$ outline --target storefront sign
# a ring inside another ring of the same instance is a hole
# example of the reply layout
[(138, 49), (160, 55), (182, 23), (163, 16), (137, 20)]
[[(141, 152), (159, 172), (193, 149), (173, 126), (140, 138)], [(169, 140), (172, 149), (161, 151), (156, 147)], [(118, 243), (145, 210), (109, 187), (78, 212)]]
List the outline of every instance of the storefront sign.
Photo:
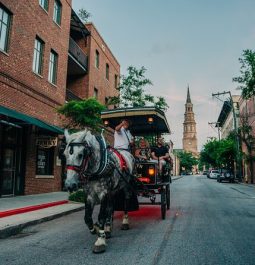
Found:
[(42, 148), (50, 148), (54, 146), (57, 146), (57, 137), (40, 136), (42, 137), (38, 137), (36, 140), (36, 145), (37, 145)]

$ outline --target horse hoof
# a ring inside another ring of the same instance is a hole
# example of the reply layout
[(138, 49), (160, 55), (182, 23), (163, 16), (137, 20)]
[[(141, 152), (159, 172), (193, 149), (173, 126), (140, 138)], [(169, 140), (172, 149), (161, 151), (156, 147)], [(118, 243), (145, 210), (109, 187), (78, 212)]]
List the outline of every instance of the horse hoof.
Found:
[(101, 245), (99, 246), (94, 246), (93, 251), (93, 253), (98, 254), (105, 252), (106, 248), (106, 246), (105, 245)]
[(122, 224), (121, 229), (122, 230), (129, 230), (129, 224)]
[(112, 238), (111, 237), (111, 232), (105, 232), (106, 239)]
[(94, 228), (90, 230), (90, 233), (93, 235), (97, 234), (97, 232), (95, 228)]

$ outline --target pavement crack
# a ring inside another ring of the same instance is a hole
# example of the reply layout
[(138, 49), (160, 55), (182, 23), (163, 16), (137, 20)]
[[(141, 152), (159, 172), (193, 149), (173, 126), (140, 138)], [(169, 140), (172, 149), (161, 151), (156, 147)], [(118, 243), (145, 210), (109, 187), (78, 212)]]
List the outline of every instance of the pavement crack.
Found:
[(253, 197), (252, 196), (235, 188), (233, 187), (229, 187), (232, 189), (236, 191), (249, 197)]
[(173, 227), (179, 215), (180, 209), (177, 209), (173, 218), (172, 222), (168, 225), (165, 234), (164, 232), (164, 236), (160, 245), (154, 256), (152, 263), (152, 265), (154, 265), (158, 264), (163, 254), (165, 248), (167, 244), (167, 242), (173, 229)]

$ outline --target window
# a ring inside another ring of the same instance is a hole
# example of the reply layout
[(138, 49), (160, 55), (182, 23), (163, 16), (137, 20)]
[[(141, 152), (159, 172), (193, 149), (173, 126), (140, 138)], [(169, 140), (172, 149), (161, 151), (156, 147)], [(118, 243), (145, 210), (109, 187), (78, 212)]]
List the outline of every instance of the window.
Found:
[(8, 48), (8, 43), (10, 27), (10, 21), (11, 15), (4, 9), (0, 6), (0, 50), (7, 52)]
[(54, 147), (47, 149), (45, 149), (38, 147), (37, 152), (36, 171), (36, 175), (53, 175), (53, 171), (54, 155)]
[(106, 79), (109, 80), (109, 66), (106, 62)]
[(42, 8), (47, 11), (48, 11), (48, 0), (39, 0), (39, 3)]
[(52, 84), (56, 84), (57, 82), (57, 68), (58, 58), (58, 54), (52, 50), (51, 50), (50, 54), (49, 69), (48, 79)]
[(109, 101), (109, 98), (107, 97), (105, 97), (105, 105), (107, 105)]
[(98, 89), (96, 88), (94, 88), (94, 96), (93, 94), (94, 98), (98, 99)]
[(118, 75), (115, 74), (115, 87), (117, 90), (118, 86)]
[(95, 67), (98, 68), (99, 68), (99, 54), (98, 50), (96, 50), (95, 57)]
[(38, 74), (41, 75), (42, 73), (43, 55), (43, 49), (44, 43), (40, 38), (36, 37), (34, 47), (33, 65), (33, 71)]
[(59, 26), (61, 24), (61, 20), (62, 6), (60, 1), (59, 0), (55, 0), (54, 3), (53, 19)]

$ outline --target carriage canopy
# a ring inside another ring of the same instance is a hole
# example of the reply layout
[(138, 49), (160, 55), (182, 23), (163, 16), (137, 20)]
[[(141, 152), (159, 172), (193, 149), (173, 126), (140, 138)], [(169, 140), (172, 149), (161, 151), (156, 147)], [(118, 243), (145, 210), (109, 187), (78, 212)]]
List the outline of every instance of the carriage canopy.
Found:
[(113, 129), (120, 123), (122, 119), (128, 119), (131, 123), (130, 129), (133, 134), (138, 136), (141, 135), (148, 135), (157, 134), (155, 135), (164, 134), (170, 134), (171, 132), (167, 120), (163, 111), (157, 108), (153, 107), (135, 107), (137, 108), (131, 107), (133, 108), (121, 108), (103, 111), (101, 114), (101, 117), (103, 121), (105, 126), (108, 126)]

